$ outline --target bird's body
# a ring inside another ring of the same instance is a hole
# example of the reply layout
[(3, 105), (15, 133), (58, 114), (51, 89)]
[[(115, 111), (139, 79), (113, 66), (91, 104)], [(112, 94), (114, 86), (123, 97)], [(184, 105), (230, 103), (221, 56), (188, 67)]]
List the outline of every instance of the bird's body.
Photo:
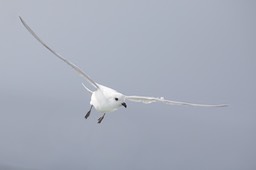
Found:
[(124, 105), (125, 101), (124, 95), (108, 87), (101, 85), (98, 84), (99, 87), (100, 88), (95, 91), (92, 92), (90, 104), (93, 105), (93, 106), (98, 112), (105, 113), (116, 111), (120, 106)]
[(20, 16), (20, 19), (22, 23), (29, 32), (45, 47), (57, 57), (63, 61), (70, 66), (79, 74), (90, 84), (95, 88), (95, 90), (91, 90), (83, 84), (84, 88), (91, 93), (90, 109), (85, 116), (86, 120), (88, 118), (91, 112), (92, 107), (93, 107), (99, 112), (103, 114), (98, 120), (98, 123), (101, 123), (106, 113), (112, 112), (117, 110), (119, 107), (123, 106), (126, 108), (127, 106), (125, 102), (126, 99), (130, 101), (137, 102), (141, 102), (147, 104), (155, 102), (159, 102), (171, 105), (185, 105), (189, 106), (210, 107), (221, 107), (228, 106), (224, 104), (216, 105), (198, 104), (192, 103), (167, 100), (162, 97), (158, 98), (154, 97), (136, 96), (127, 96), (111, 88), (101, 85), (97, 83), (93, 80), (82, 70), (77, 66), (63, 57), (58, 53), (56, 52), (41, 40), (34, 32), (25, 22)]

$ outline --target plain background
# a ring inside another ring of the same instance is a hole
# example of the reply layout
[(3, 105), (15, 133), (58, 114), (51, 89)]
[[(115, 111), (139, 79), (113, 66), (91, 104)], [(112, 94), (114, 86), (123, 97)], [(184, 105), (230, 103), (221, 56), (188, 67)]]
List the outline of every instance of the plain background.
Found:
[[(158, 169), (167, 170), (171, 169), (180, 170), (192, 169), (217, 170), (249, 170), (256, 169), (256, 114), (255, 116), (256, 86), (255, 76), (256, 70), (256, 2), (248, 0), (233, 1), (223, 0), (209, 1), (125, 0), (121, 1), (113, 0), (107, 1), (99, 0), (81, 1), (39, 0), (0, 0), (0, 26), (0, 136), (0, 169), (27, 169), (31, 170), (56, 169), (95, 169), (151, 170)], [(128, 95), (142, 95), (159, 97), (163, 96), (167, 99), (210, 104), (228, 103), (228, 108), (202, 108), (179, 106), (170, 106), (157, 103), (149, 105), (128, 102), (128, 109), (122, 108), (115, 112), (107, 114), (101, 125), (97, 124), (97, 118), (101, 115), (94, 110), (90, 118), (85, 121), (84, 116), (88, 110), (90, 97), (80, 84), (85, 81), (75, 73), (71, 68), (51, 54), (28, 33), (20, 22), (18, 16), (22, 16), (38, 35), (54, 49), (80, 67), (96, 81)]]

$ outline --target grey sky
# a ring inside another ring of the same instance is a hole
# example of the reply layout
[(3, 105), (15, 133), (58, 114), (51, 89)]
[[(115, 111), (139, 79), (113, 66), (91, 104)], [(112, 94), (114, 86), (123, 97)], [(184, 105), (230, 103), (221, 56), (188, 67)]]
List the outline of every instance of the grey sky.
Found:
[[(0, 20), (2, 21), (0, 35), (1, 54), (0, 61), (0, 104), (0, 168), (41, 170), (46, 169), (118, 169), (131, 170), (176, 169), (180, 170), (193, 169), (225, 170), (230, 169), (256, 169), (256, 117), (255, 113), (256, 90), (255, 74), (256, 70), (256, 14), (255, 1), (176, 1), (154, 0), (96, 1), (34, 1), (2, 0), (0, 7)], [(98, 113), (94, 110), (88, 121), (83, 118), (88, 109), (90, 97), (80, 84), (84, 81), (75, 72), (40, 45), (25, 29), (18, 20), (20, 14), (38, 35), (54, 49), (79, 66), (97, 82), (114, 88), (127, 95), (163, 96), (168, 99), (210, 104), (229, 103), (229, 108), (201, 108), (174, 106), (159, 104), (146, 105), (138, 103), (128, 103), (128, 109), (121, 108), (116, 112), (107, 114), (102, 124), (97, 124)]]

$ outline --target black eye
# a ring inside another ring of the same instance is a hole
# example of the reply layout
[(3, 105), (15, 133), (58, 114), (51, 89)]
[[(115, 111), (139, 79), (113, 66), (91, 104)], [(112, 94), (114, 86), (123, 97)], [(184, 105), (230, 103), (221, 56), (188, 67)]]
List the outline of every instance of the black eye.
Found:
[(118, 98), (115, 98), (116, 101), (118, 101)]

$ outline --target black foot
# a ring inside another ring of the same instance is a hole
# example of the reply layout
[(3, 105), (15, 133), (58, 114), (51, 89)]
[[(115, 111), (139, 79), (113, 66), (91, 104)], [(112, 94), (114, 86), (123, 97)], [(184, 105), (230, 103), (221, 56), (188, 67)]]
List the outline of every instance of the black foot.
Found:
[(99, 125), (100, 124), (104, 118), (105, 114), (104, 112), (103, 116), (101, 116), (98, 120)]
[(85, 116), (85, 119), (87, 119), (90, 115), (92, 107), (92, 104), (90, 108), (90, 109)]

